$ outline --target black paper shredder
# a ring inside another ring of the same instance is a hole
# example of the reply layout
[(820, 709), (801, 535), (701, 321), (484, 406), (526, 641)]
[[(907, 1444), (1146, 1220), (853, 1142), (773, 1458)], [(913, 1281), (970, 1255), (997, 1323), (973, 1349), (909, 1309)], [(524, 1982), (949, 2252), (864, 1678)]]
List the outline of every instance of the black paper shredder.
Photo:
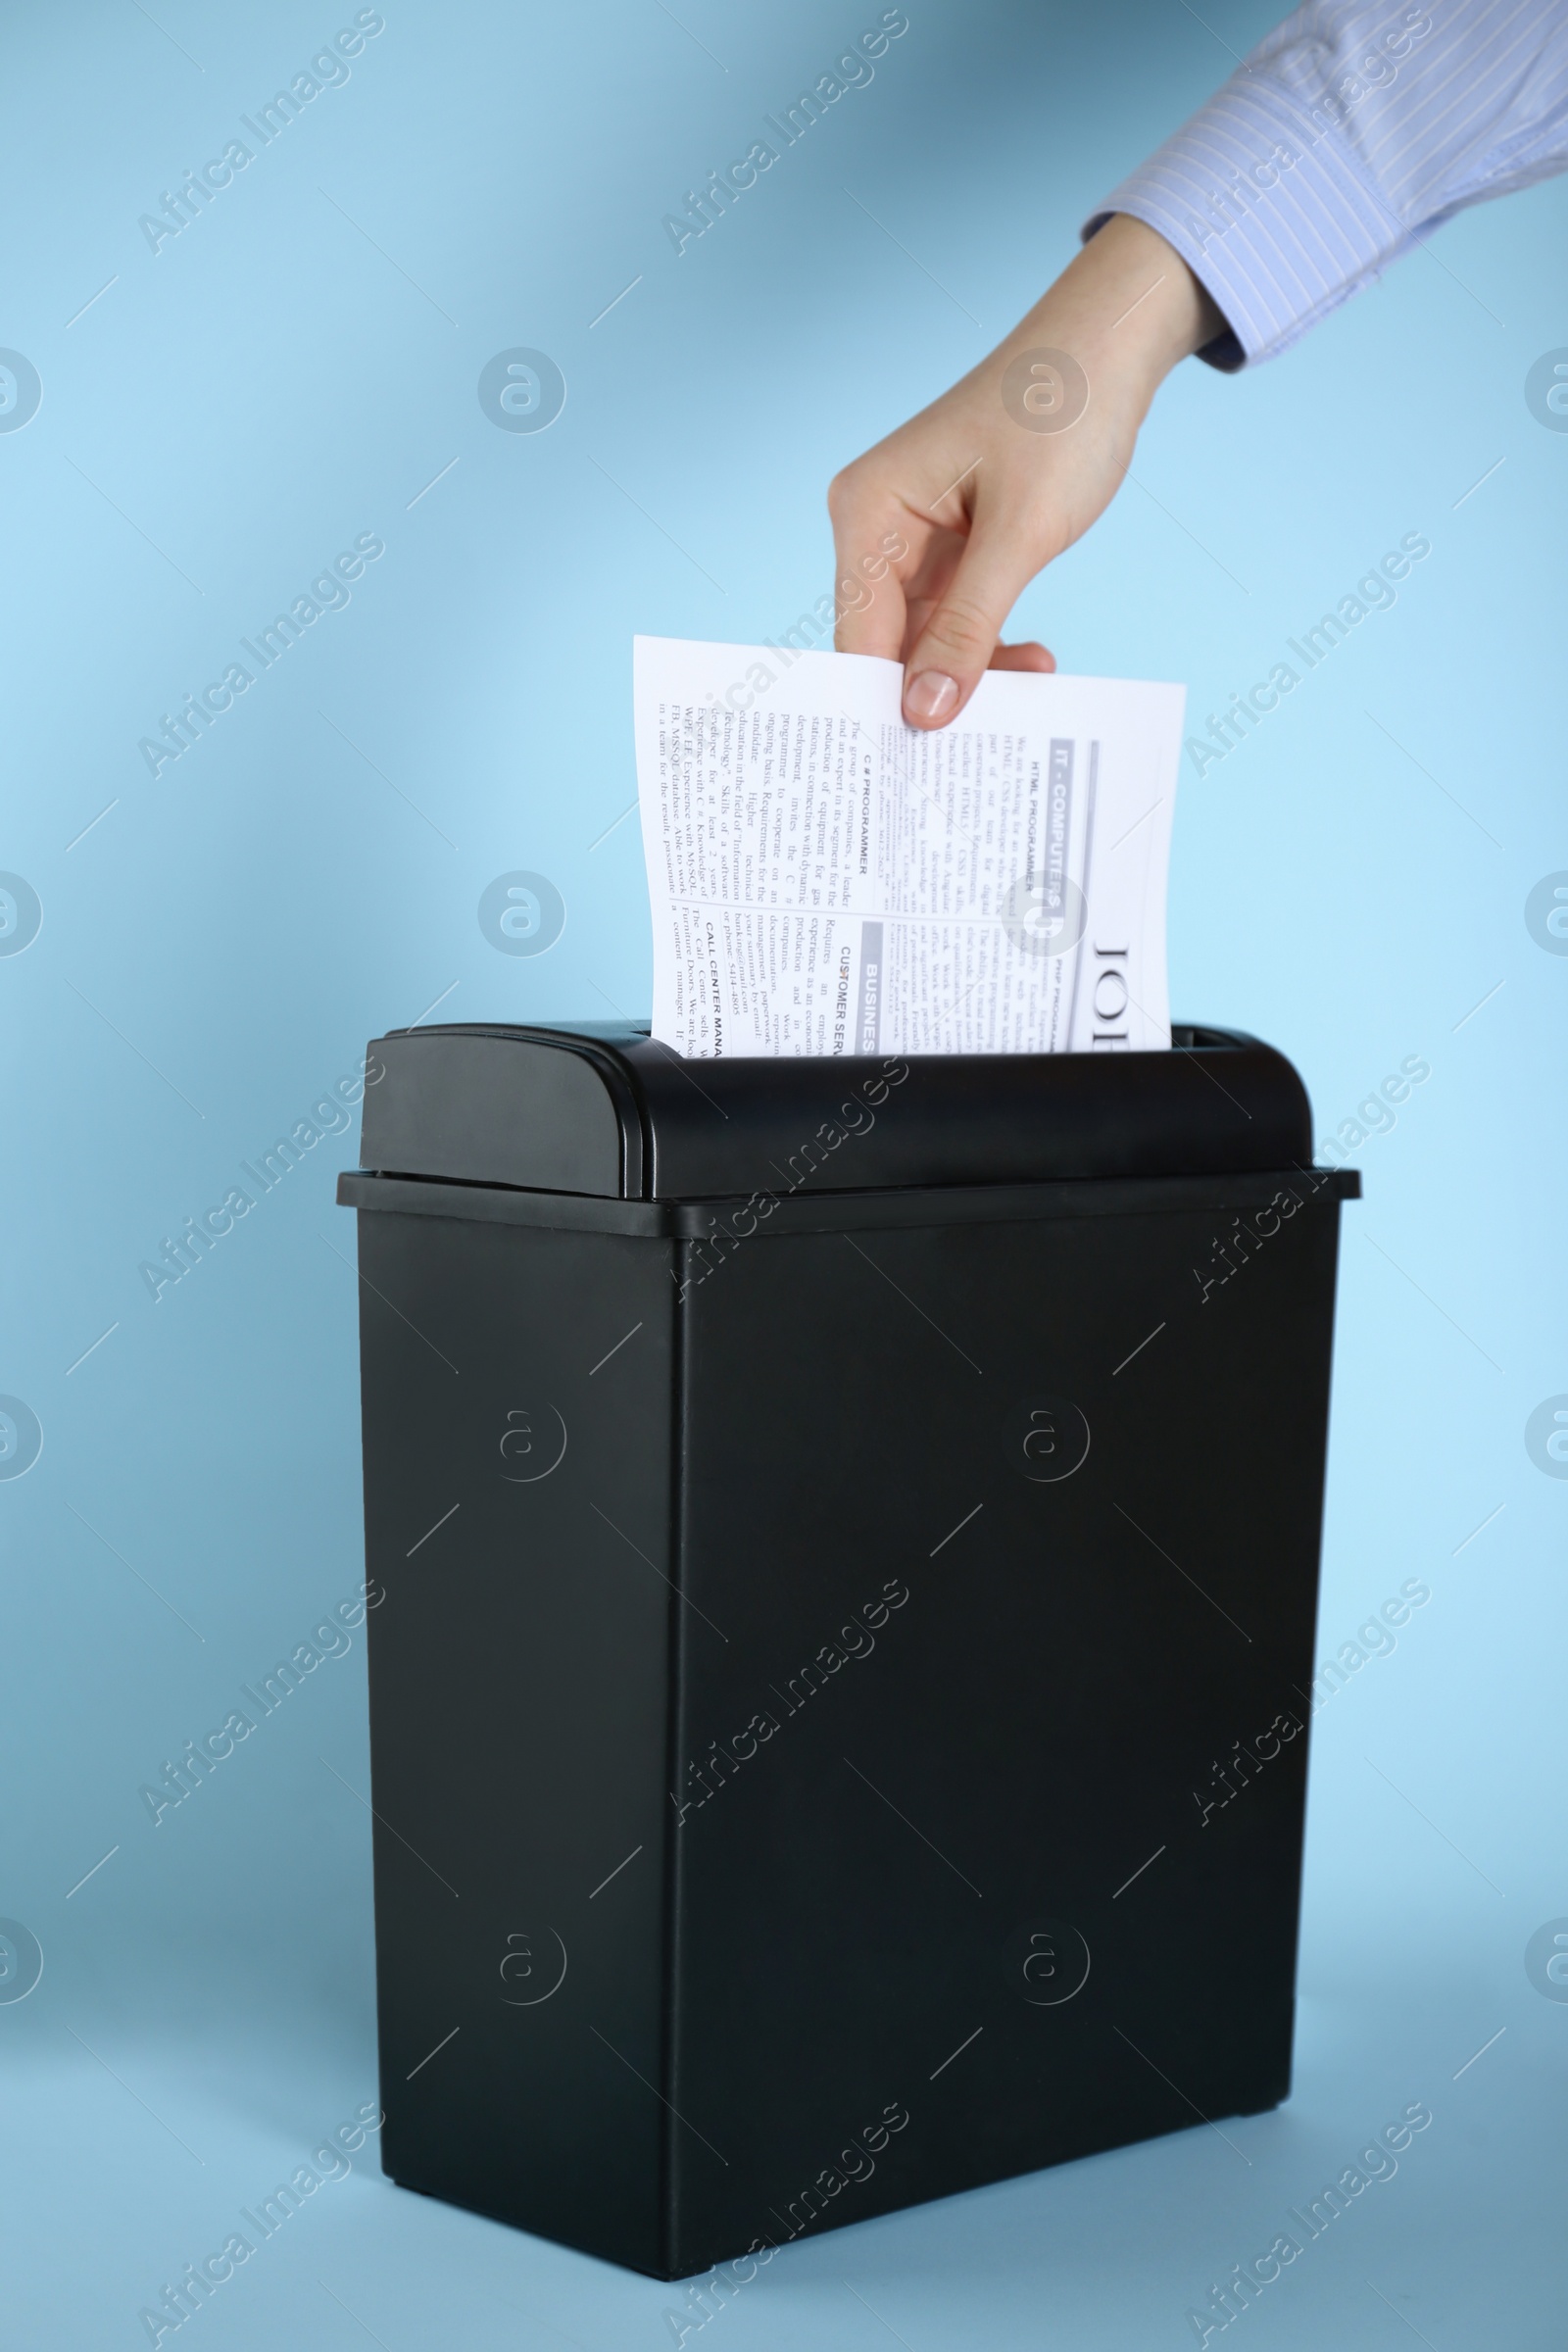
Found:
[(663, 2278), (732, 2261), (731, 2289), (787, 2239), (1150, 2136), (1274, 2106), (1288, 2091), (1339, 1205), (1357, 1177), (1312, 1168), (1307, 1096), (1283, 1056), (1240, 1033), (1178, 1029), (1166, 1054), (682, 1061), (638, 1029), (468, 1026), (398, 1031), (374, 1043), (359, 1170), (338, 1187), (359, 1219), (372, 1786), (383, 2164), (396, 2181)]

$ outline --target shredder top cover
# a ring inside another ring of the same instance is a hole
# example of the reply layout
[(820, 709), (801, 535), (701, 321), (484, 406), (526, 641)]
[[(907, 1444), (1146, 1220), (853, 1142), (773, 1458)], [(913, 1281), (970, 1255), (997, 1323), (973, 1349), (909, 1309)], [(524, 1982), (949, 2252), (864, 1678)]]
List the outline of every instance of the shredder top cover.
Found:
[(555, 1028), (475, 1023), (395, 1031), (370, 1043), (361, 1156), (366, 1169), (403, 1176), (637, 1200), (724, 1198), (808, 1186), (813, 1191), (1001, 1184), (1104, 1177), (1183, 1176), (1304, 1167), (1311, 1158), (1310, 1107), (1300, 1078), (1283, 1054), (1237, 1031), (1176, 1028), (1170, 1053), (683, 1060), (638, 1026), (584, 1023)]

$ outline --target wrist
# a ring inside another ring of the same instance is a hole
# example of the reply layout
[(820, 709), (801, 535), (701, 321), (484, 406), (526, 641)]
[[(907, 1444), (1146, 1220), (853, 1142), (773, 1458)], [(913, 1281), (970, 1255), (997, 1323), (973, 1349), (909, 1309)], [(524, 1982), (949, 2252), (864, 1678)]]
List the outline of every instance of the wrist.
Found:
[(1225, 321), (1214, 301), (1173, 247), (1152, 227), (1130, 215), (1115, 214), (1099, 230), (1007, 339), (1004, 354), (1042, 343), (1068, 351), (1083, 368), (1093, 389), (1130, 411), (1132, 422), (1140, 422), (1161, 381), (1173, 367), (1224, 331)]

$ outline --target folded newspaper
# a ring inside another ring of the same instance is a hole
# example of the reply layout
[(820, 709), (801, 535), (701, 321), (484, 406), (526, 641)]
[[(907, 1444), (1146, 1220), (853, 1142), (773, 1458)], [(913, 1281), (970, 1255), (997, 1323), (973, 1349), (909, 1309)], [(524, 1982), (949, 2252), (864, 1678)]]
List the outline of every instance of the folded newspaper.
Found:
[(937, 732), (911, 730), (901, 719), (902, 665), (870, 657), (638, 637), (633, 654), (639, 800), (655, 924), (653, 1035), (686, 1057), (1140, 1051), (1170, 1047), (1165, 924), (1168, 853), (1185, 693), (1177, 685), (990, 671), (957, 720)]

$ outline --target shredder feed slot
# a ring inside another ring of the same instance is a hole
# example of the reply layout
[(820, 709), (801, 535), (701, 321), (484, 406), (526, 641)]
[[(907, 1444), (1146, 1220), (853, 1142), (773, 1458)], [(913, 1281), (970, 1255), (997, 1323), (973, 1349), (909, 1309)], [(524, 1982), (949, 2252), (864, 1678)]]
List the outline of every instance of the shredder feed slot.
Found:
[(399, 1031), (372, 1042), (363, 1126), (364, 1165), (378, 1171), (628, 1199), (688, 1198), (792, 1187), (863, 1189), (1202, 1173), (1306, 1164), (1312, 1154), (1308, 1104), (1298, 1076), (1281, 1054), (1240, 1032), (1178, 1028), (1176, 1048), (1165, 1054), (682, 1060), (640, 1029), (602, 1026), (556, 1030), (478, 1024)]

